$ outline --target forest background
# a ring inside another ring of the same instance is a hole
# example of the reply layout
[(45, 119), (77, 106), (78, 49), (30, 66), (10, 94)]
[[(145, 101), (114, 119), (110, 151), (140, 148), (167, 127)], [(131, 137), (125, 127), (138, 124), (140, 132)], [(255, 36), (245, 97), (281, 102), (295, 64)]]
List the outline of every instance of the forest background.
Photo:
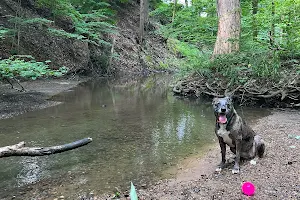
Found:
[[(34, 79), (46, 76), (60, 76), (64, 74), (78, 73), (108, 75), (115, 74), (123, 68), (122, 60), (130, 59), (121, 55), (125, 48), (119, 48), (122, 29), (119, 24), (124, 10), (130, 10), (139, 6), (139, 10), (134, 10), (136, 30), (131, 39), (136, 49), (132, 50), (135, 55), (137, 61), (134, 66), (130, 66), (134, 72), (141, 72), (174, 71), (182, 78), (173, 88), (174, 93), (189, 96), (222, 96), (226, 94), (234, 95), (240, 104), (262, 104), (266, 105), (296, 107), (300, 106), (299, 97), (300, 19), (300, 0), (274, 0), (270, 1), (246, 0), (213, 1), (209, 0), (177, 1), (143, 0), (139, 1), (127, 0), (112, 1), (89, 0), (85, 1), (73, 0), (38, 0), (34, 1), (26, 0), (6, 0), (1, 3), (2, 15), (0, 30), (1, 50), (0, 75), (3, 80), (30, 78)], [(148, 42), (157, 37), (172, 56), (164, 56), (158, 59), (159, 50), (149, 51)], [(59, 50), (62, 45), (66, 46), (71, 49)], [(70, 58), (64, 54), (73, 54)], [(34, 43), (43, 43), (38, 46)]]

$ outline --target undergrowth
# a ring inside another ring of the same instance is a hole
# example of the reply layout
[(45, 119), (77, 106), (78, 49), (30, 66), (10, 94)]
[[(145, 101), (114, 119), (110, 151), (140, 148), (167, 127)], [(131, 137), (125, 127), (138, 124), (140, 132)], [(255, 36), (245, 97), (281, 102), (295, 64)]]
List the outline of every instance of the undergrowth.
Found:
[(7, 59), (0, 60), (0, 79), (6, 78), (9, 79), (17, 77), (20, 77), (26, 79), (30, 79), (34, 80), (40, 77), (48, 77), (52, 76), (55, 77), (59, 77), (67, 73), (68, 69), (69, 68), (63, 67), (62, 67), (57, 70), (53, 70), (49, 68), (49, 63), (52, 61), (48, 60), (43, 62), (36, 61), (33, 57), (29, 56), (23, 56), (21, 57), (13, 56)]
[[(160, 4), (157, 9), (151, 12), (152, 18), (160, 23), (160, 29), (156, 32), (166, 39), (168, 48), (178, 59), (169, 61), (175, 64), (181, 76), (186, 76), (189, 74), (197, 74), (205, 78), (218, 80), (223, 77), (230, 80), (230, 82), (241, 85), (252, 79), (263, 79), (267, 81), (279, 81), (285, 76), (287, 72), (299, 73), (300, 53), (299, 49), (300, 45), (298, 36), (300, 24), (296, 12), (300, 9), (299, 4), (293, 4), (293, 1), (288, 0), (283, 4), (275, 4), (277, 12), (274, 16), (269, 11), (273, 4), (264, 0), (259, 2), (259, 11), (257, 15), (253, 16), (251, 2), (242, 2), (242, 16), (241, 20), (242, 30), (240, 41), (240, 52), (232, 54), (216, 56), (212, 59), (214, 44), (217, 34), (216, 2), (212, 0), (194, 0), (192, 6), (185, 7), (180, 4), (174, 9), (174, 4)], [(269, 34), (271, 25), (274, 27), (274, 37), (272, 42)], [(171, 64), (165, 63), (165, 66), (171, 66)], [(172, 21), (172, 18), (175, 10), (175, 16)]]
[(110, 4), (105, 2), (90, 0), (85, 1), (71, 0), (56, 0), (52, 1), (46, 0), (38, 0), (37, 2), (40, 7), (50, 8), (52, 12), (54, 19), (58, 16), (68, 18), (73, 22), (73, 29), (75, 31), (71, 33), (61, 29), (57, 29), (50, 26), (48, 30), (51, 33), (58, 36), (76, 39), (86, 41), (93, 44), (98, 45), (104, 44), (105, 45), (110, 45), (110, 43), (104, 39), (104, 34), (117, 34), (116, 27), (114, 26), (115, 22), (114, 17), (115, 11), (110, 8)]
[(278, 53), (271, 51), (267, 49), (261, 49), (261, 51), (256, 51), (242, 52), (234, 54), (220, 55), (211, 60), (212, 51), (208, 49), (202, 49), (202, 51), (194, 45), (179, 41), (175, 39), (169, 38), (167, 42), (167, 46), (169, 50), (177, 57), (177, 67), (180, 71), (179, 73), (183, 76), (195, 72), (202, 76), (207, 76), (205, 77), (211, 78), (217, 73), (224, 77), (232, 79), (233, 82), (239, 83), (243, 83), (252, 78), (263, 78), (275, 80), (280, 76), (281, 65), (281, 61)]

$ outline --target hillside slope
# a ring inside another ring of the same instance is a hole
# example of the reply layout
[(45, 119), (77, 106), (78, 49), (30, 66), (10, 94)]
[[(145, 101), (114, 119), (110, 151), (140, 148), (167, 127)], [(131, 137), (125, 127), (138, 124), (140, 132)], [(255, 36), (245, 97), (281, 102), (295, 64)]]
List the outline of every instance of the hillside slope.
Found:
[[(52, 60), (51, 67), (56, 68), (63, 66), (69, 67), (72, 72), (96, 72), (100, 74), (123, 72), (122, 74), (134, 74), (147, 73), (155, 70), (166, 57), (170, 57), (161, 38), (153, 33), (146, 36), (146, 41), (142, 48), (137, 39), (139, 22), (139, 5), (134, 2), (120, 5), (116, 9), (116, 23), (118, 34), (107, 34), (105, 39), (113, 43), (112, 47), (97, 46), (81, 40), (53, 35), (47, 30), (50, 25), (51, 28), (62, 29), (68, 32), (72, 33), (73, 21), (65, 17), (54, 17), (50, 9), (38, 7), (34, 1), (30, 0), (22, 0), (20, 5), (16, 0), (2, 0), (0, 3), (0, 26), (3, 28), (13, 29), (17, 31), (4, 39), (0, 40), (0, 58), (7, 58), (14, 54), (25, 55), (31, 55), (38, 61)], [(43, 18), (55, 21), (48, 25), (38, 23), (31, 23), (17, 26), (13, 18), (17, 15), (25, 19), (34, 18)], [(110, 60), (110, 53), (118, 54)]]

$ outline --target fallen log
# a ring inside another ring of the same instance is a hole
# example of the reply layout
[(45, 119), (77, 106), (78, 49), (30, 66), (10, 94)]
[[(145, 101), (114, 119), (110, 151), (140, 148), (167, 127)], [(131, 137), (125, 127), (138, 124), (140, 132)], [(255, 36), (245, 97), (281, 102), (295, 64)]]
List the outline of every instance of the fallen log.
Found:
[(25, 147), (25, 143), (24, 141), (14, 145), (3, 147), (0, 148), (0, 158), (4, 157), (17, 156), (42, 156), (49, 155), (71, 150), (88, 144), (88, 143), (92, 142), (92, 138), (86, 138), (70, 143), (56, 146), (46, 147)]

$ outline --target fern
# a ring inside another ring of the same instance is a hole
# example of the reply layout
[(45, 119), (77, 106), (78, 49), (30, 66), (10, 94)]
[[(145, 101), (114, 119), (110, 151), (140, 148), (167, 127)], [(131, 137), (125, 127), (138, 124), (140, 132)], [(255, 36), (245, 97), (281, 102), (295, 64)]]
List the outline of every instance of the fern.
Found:
[(0, 26), (0, 39), (4, 39), (6, 37), (10, 35), (10, 33), (14, 30), (6, 28)]
[(53, 23), (53, 21), (43, 18), (32, 18), (28, 19), (22, 20), (22, 24), (37, 24), (48, 25), (52, 23)]
[(75, 39), (81, 40), (86, 39), (84, 36), (77, 34), (69, 33), (65, 31), (60, 29), (48, 28), (48, 31), (52, 34), (57, 36)]
[[(47, 29), (49, 32), (58, 36), (76, 39), (86, 41), (93, 44), (98, 45), (102, 44), (106, 45), (110, 45), (110, 43), (103, 40), (103, 34), (106, 33), (113, 34), (117, 34), (116, 28), (113, 24), (116, 22), (112, 19), (114, 12), (109, 7), (111, 5), (105, 2), (90, 0), (83, 1), (75, 0), (55, 0), (51, 1), (47, 0), (37, 0), (39, 6), (47, 7), (51, 9), (54, 15), (69, 16), (72, 20), (74, 25), (75, 31), (74, 33), (69, 33), (62, 30), (56, 30), (52, 28)], [(31, 19), (26, 21), (29, 23), (50, 23), (51, 21), (44, 20), (38, 19)]]

